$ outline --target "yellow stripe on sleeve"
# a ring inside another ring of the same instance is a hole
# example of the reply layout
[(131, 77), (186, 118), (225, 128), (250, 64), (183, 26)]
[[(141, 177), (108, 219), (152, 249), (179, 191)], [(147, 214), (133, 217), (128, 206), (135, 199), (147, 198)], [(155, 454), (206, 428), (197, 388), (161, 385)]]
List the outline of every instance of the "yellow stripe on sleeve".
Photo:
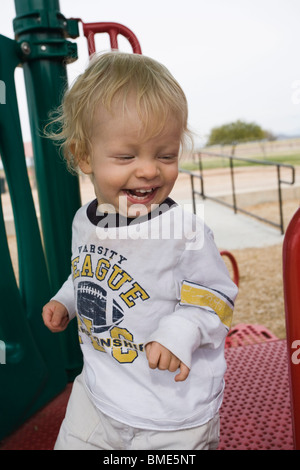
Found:
[(214, 311), (219, 317), (222, 323), (228, 328), (230, 328), (232, 320), (233, 312), (233, 308), (231, 308), (225, 300), (223, 300), (214, 292), (201, 286), (194, 285), (186, 282), (184, 282), (182, 286), (181, 293), (181, 304), (186, 305), (190, 305), (202, 307), (208, 307)]

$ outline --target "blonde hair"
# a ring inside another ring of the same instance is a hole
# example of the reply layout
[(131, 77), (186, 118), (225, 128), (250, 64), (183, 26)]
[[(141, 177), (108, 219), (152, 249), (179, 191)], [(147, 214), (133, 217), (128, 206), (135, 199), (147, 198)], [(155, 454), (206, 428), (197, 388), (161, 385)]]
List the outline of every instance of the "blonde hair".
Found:
[(159, 134), (163, 129), (169, 117), (178, 120), (182, 130), (181, 144), (183, 148), (187, 137), (191, 140), (191, 134), (188, 128), (188, 109), (186, 97), (180, 86), (165, 66), (150, 58), (143, 55), (124, 53), (115, 51), (93, 56), (88, 67), (84, 73), (78, 77), (73, 85), (65, 94), (61, 105), (56, 111), (56, 115), (50, 124), (51, 130), (48, 134), (51, 138), (58, 142), (61, 147), (68, 166), (71, 171), (77, 171), (79, 162), (92, 151), (90, 143), (92, 124), (96, 107), (100, 104), (110, 112), (115, 98), (121, 98), (123, 102), (123, 109), (126, 110), (126, 100), (129, 94), (133, 92), (136, 99), (137, 111), (145, 130), (145, 136), (151, 137)]

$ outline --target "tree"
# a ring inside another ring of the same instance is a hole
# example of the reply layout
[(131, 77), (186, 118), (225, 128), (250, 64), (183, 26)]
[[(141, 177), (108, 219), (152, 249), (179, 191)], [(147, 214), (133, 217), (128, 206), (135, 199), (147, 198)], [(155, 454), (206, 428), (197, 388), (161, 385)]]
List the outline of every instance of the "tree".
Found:
[(207, 145), (217, 145), (215, 144), (223, 145), (230, 144), (234, 145), (238, 143), (257, 140), (261, 140), (267, 138), (267, 134), (260, 126), (255, 123), (248, 123), (238, 120), (235, 122), (223, 125), (222, 126), (213, 128), (210, 133)]

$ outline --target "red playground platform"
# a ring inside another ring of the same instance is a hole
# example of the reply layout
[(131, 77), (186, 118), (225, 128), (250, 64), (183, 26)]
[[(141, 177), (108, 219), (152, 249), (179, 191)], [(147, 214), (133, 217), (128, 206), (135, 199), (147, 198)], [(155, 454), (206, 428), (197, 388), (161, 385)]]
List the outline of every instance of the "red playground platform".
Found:
[[(221, 432), (219, 449), (224, 450), (293, 450), (293, 436), (291, 412), (286, 342), (285, 340), (278, 340), (267, 330), (259, 326), (249, 325), (242, 325), (240, 329), (236, 328), (236, 334), (228, 337), (229, 342), (233, 340), (236, 335), (239, 346), (226, 348), (225, 353), (228, 367), (225, 378), (226, 382), (224, 400), (221, 409)], [(240, 345), (244, 338), (245, 346)], [(253, 340), (258, 340), (255, 344)]]

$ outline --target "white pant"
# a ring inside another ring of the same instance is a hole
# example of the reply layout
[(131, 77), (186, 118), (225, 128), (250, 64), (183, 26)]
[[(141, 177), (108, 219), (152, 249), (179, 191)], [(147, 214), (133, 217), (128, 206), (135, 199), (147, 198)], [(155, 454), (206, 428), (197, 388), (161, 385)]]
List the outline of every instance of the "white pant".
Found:
[(82, 374), (75, 379), (67, 409), (65, 418), (62, 424), (55, 446), (54, 450), (212, 450), (217, 448), (219, 440), (219, 414), (207, 423), (199, 427), (175, 431), (154, 431), (135, 428), (117, 421), (100, 412), (93, 404), (87, 394), (83, 382)]

